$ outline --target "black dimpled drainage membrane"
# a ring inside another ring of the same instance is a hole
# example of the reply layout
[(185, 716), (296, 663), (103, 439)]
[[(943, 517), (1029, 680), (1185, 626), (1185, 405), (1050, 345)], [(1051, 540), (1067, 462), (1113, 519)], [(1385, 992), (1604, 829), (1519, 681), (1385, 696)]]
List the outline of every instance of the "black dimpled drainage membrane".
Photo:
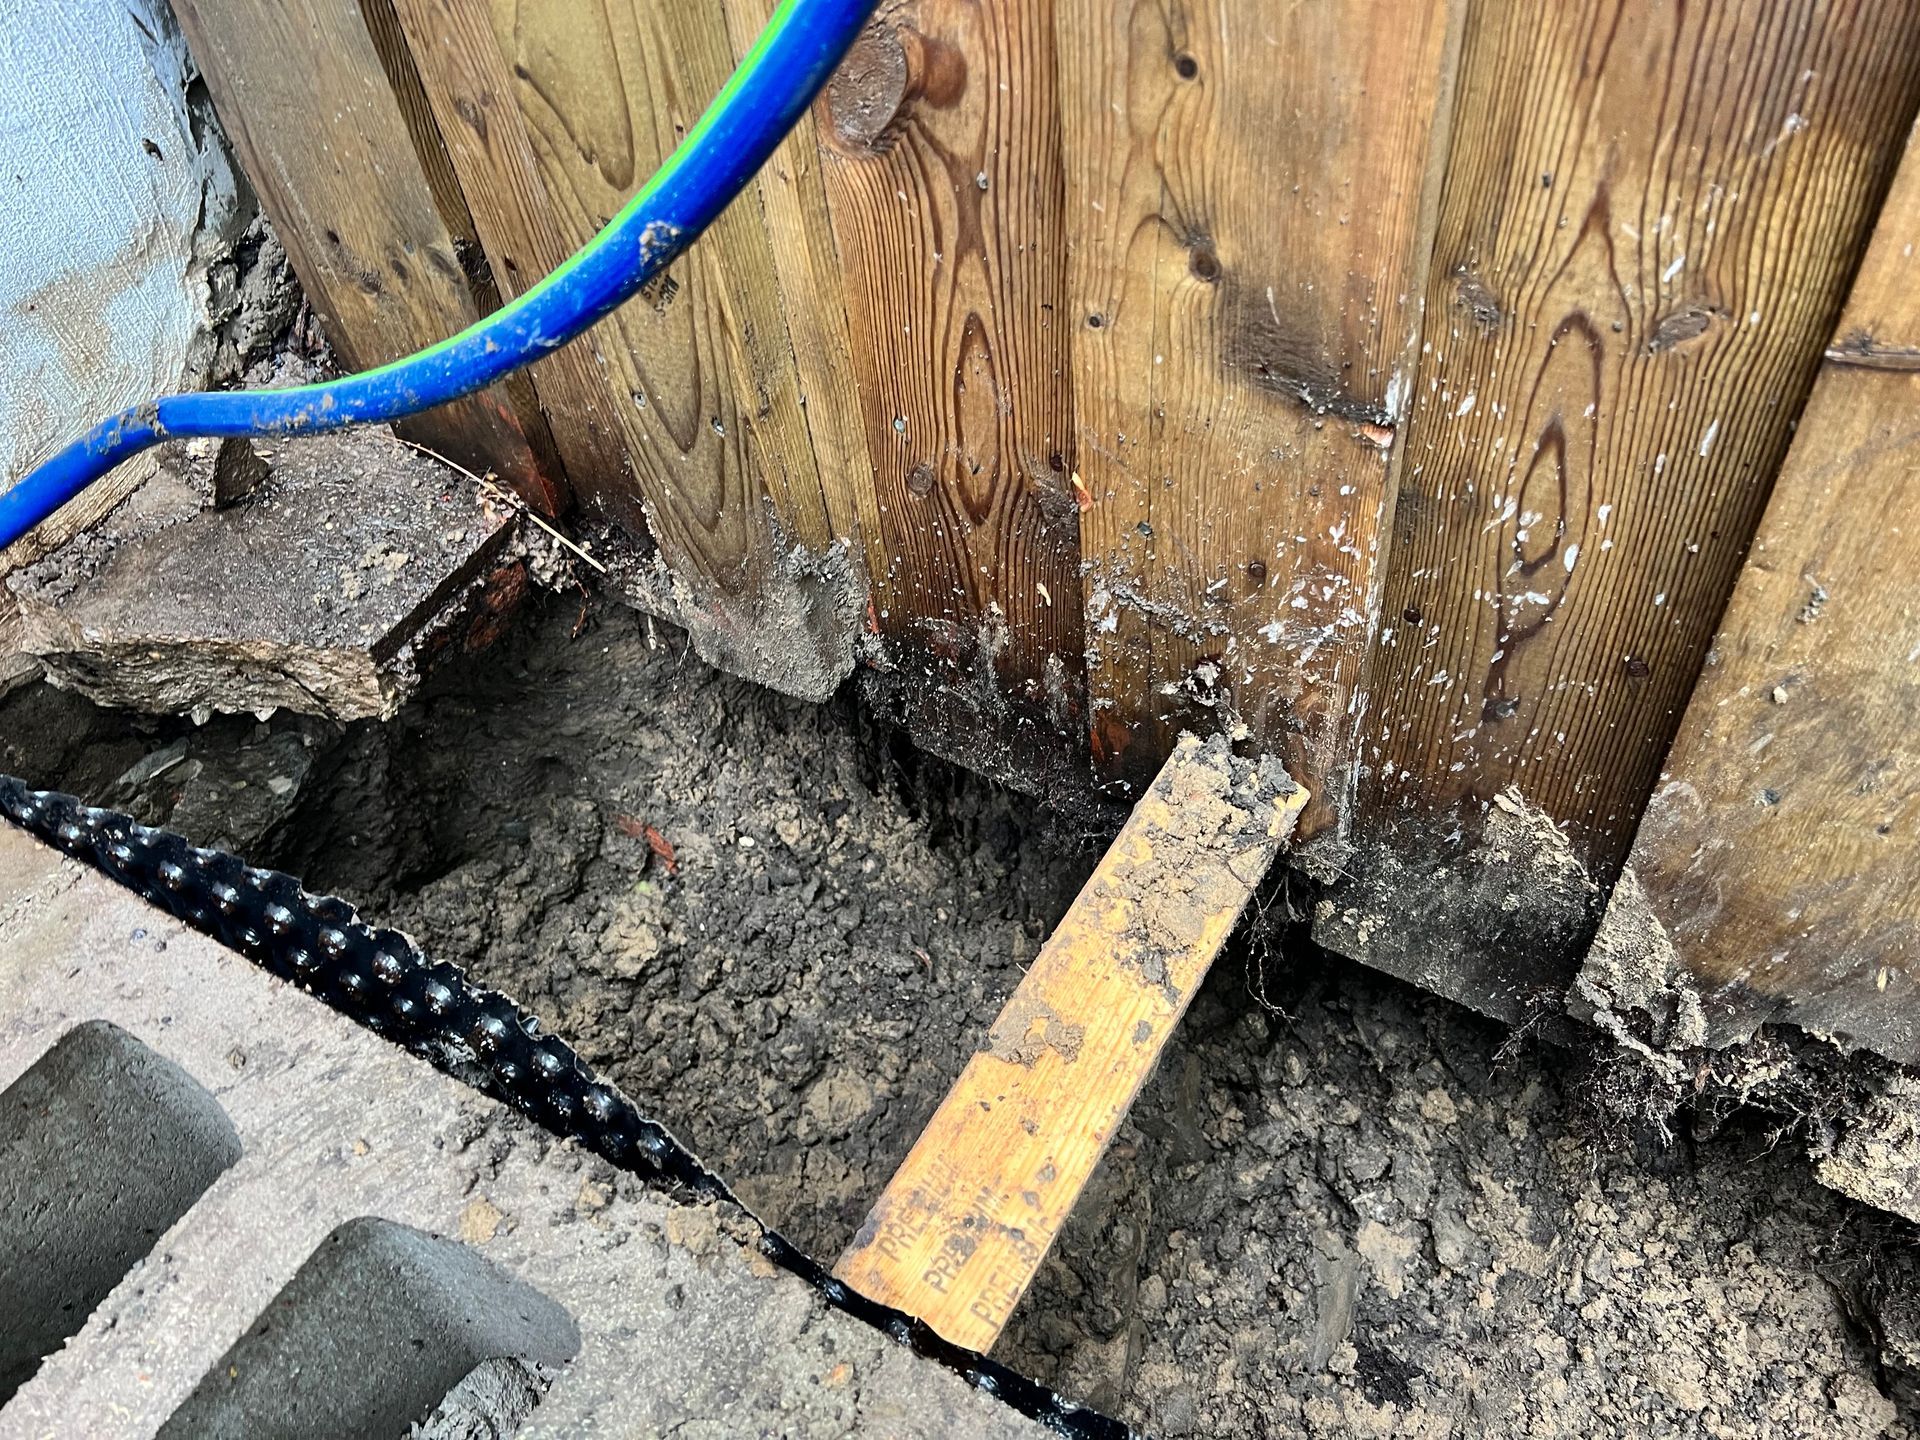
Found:
[(578, 1141), (616, 1166), (650, 1181), (674, 1183), (737, 1208), (759, 1227), (761, 1254), (811, 1285), (833, 1307), (882, 1331), (918, 1355), (938, 1362), (1022, 1414), (1073, 1440), (1127, 1440), (1136, 1433), (1117, 1420), (1078, 1404), (984, 1356), (944, 1340), (920, 1319), (860, 1295), (752, 1213), (687, 1147), (596, 1074), (563, 1039), (544, 1033), (539, 1020), (498, 992), (474, 987), (455, 965), (428, 960), (409, 936), (362, 922), (351, 904), (334, 897), (309, 895), (292, 875), (250, 866), (231, 854), (192, 846), (182, 837), (58, 793), (33, 790), (15, 777), (0, 775), (0, 816), (117, 882), (169, 914), (446, 1072), (514, 1107), (552, 1133)]

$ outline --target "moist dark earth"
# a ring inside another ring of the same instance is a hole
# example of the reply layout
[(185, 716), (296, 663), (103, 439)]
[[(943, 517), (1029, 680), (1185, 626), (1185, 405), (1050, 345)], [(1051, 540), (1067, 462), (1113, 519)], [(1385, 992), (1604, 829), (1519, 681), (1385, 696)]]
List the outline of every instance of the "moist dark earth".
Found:
[[(143, 721), (34, 685), (0, 704), (0, 765), (297, 872), (517, 997), (702, 1154), (768, 1220), (823, 1258), (844, 1246), (1098, 856), (1098, 840), (1050, 819), (1031, 801), (913, 752), (848, 698), (810, 707), (722, 676), (690, 657), (678, 634), (610, 602), (542, 599), (500, 646), (446, 665), (395, 721), (343, 729), (290, 718)], [(1664, 1144), (1596, 1120), (1577, 1055), (1515, 1039), (1469, 1013), (1305, 946), (1271, 908), (1219, 961), (995, 1356), (1158, 1435), (1907, 1436), (1917, 1433), (1908, 1377), (1915, 1245), (1908, 1229), (1815, 1184), (1792, 1134), (1760, 1115)]]

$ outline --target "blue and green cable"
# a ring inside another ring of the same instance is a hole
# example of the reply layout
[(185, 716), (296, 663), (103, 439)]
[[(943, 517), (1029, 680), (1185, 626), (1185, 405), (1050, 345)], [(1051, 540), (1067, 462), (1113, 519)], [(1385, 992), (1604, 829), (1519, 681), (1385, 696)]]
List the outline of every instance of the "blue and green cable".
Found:
[(513, 302), (444, 342), (379, 368), (323, 383), (278, 390), (196, 392), (152, 400), (110, 417), (0, 493), (0, 548), (5, 548), (126, 458), (163, 441), (178, 438), (309, 434), (404, 417), (477, 391), (562, 346), (633, 296), (710, 225), (763, 165), (819, 92), (866, 22), (876, 0), (783, 0), (753, 48), (680, 146), (632, 200), (587, 246)]

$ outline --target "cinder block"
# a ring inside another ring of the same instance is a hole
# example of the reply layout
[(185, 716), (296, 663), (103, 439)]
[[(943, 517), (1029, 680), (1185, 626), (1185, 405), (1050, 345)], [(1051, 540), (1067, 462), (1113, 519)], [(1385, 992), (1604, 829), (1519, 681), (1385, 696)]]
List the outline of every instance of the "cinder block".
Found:
[[(1040, 1427), (824, 1303), (808, 1286), (760, 1259), (740, 1218), (709, 1206), (679, 1205), (391, 1046), (141, 902), (118, 886), (0, 824), (0, 1089), (12, 1086), (76, 1027), (113, 1025), (216, 1102), (240, 1150), (154, 1238), (60, 1348), (0, 1411), (0, 1436), (152, 1436), (191, 1400), (170, 1434), (320, 1434), (377, 1392), (399, 1407), (374, 1418), (428, 1421), (422, 1407), (465, 1368), (427, 1433), (470, 1436), (520, 1410), (545, 1376), (558, 1375), (517, 1432), (521, 1436), (1032, 1436)], [(270, 1414), (251, 1412), (249, 1375), (280, 1396)], [(257, 1332), (270, 1307), (278, 1349)], [(300, 1378), (275, 1385), (291, 1364)]]
[(0, 1097), (0, 1405), (84, 1322), (165, 1228), (173, 1224), (242, 1153), (238, 1135), (217, 1101), (185, 1072), (115, 1025), (94, 1019), (70, 1029)]
[(244, 1335), (219, 1358), (161, 1429), (161, 1440), (249, 1440), (267, 1432), (283, 1440), (330, 1440), (343, 1436), (399, 1436), (436, 1410), (446, 1396), (478, 1369), (503, 1360), (518, 1364), (537, 1390), (579, 1352), (579, 1330), (566, 1310), (493, 1265), (468, 1244), (369, 1216), (336, 1227)]

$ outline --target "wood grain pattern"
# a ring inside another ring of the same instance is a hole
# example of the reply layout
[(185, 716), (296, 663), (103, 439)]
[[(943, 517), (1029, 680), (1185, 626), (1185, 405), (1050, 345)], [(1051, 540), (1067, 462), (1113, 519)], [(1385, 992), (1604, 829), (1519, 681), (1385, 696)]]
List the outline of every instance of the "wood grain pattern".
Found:
[[(797, 693), (823, 697), (851, 666), (853, 587), (845, 573), (795, 575), (785, 547), (794, 542), (822, 548), (832, 535), (759, 196), (749, 193), (649, 290), (535, 373), (569, 468), (589, 473), (596, 501), (614, 518), (637, 529), (630, 507), (639, 502), (668, 573), (651, 579), (651, 596), (689, 628), (703, 653), (737, 671)], [(500, 285), (516, 294), (592, 238), (674, 148), (731, 71), (735, 57), (719, 6), (652, 6), (624, 0), (531, 4), (516, 0), (399, 0), (398, 8)]]
[[(1455, 5), (1382, 6), (1359, 0), (1277, 7), (1254, 0), (1062, 0), (1060, 13), (1074, 373), (1095, 757), (1120, 784), (1151, 774), (1181, 725), (1240, 723), (1331, 803), (1338, 801), (1352, 706), (1378, 583), (1388, 459), (1413, 364), (1428, 233), (1421, 223), (1436, 114), (1444, 121)], [(1308, 818), (1308, 831), (1332, 820), (1330, 803)]]
[(1207, 750), (1189, 734), (1181, 740), (996, 1020), (985, 1048), (974, 1055), (869, 1215), (834, 1274), (868, 1297), (908, 1310), (950, 1341), (983, 1352), (992, 1347), (1211, 965), (1297, 818), (1307, 794), (1259, 794), (1247, 765), (1236, 775), (1221, 746)]
[(436, 208), (448, 227), (470, 289), (479, 281), (491, 299), (480, 301), (482, 310), (499, 305), (499, 297), (486, 270), (474, 263), (479, 243), (465, 194), (461, 187), (392, 0), (358, 0), (360, 13), (410, 137), (423, 174), (434, 197)]
[(1369, 674), (1373, 718), (1366, 731), (1365, 828), (1378, 835), (1404, 815), (1414, 831), (1458, 843), (1509, 784), (1563, 825), (1577, 858), (1605, 884), (1618, 868), (1781, 458), (1920, 93), (1920, 9), (1903, 0), (1753, 0), (1695, 7), (1627, 0), (1545, 5), (1483, 2), (1470, 9), (1426, 306), (1428, 319), (1400, 479), (1382, 635)]
[[(489, 272), (509, 300), (566, 260), (572, 252), (553, 215), (536, 158), (514, 96), (514, 76), (496, 44), (488, 7), (451, 0), (393, 0), (394, 14), (407, 40), (424, 99), (444, 139), (450, 173), (472, 198), (476, 241), (486, 256)], [(598, 514), (644, 535), (646, 522), (625, 452), (624, 431), (609, 381), (586, 344), (567, 345), (530, 368), (571, 481)]]
[[(449, 234), (477, 313), (486, 315), (501, 307), (502, 299), (485, 257), (470, 208), (456, 176), (446, 142), (430, 104), (392, 0), (359, 0), (361, 13), (413, 143), (415, 153)], [(499, 390), (510, 402), (542, 473), (558, 478), (567, 474), (528, 370), (522, 369), (500, 381)], [(570, 482), (548, 502), (561, 506), (571, 501), (573, 488)], [(557, 513), (547, 505), (541, 506), (550, 515)]]
[(887, 0), (829, 87), (822, 112), (828, 206), (845, 282), (847, 320), (881, 535), (871, 611), (909, 723), (924, 741), (990, 771), (1060, 769), (1076, 752), (1081, 731), (1082, 632), (1079, 601), (1060, 214), (1063, 195), (1052, 4), (995, 0)]
[[(829, 217), (824, 169), (827, 162), (818, 118), (825, 106), (817, 106), (792, 131), (758, 178), (755, 189), (769, 237), (779, 284), (780, 310), (792, 350), (824, 499), (825, 531), (816, 538), (802, 529), (804, 519), (795, 517), (796, 532), (811, 545), (842, 538), (866, 558), (867, 574), (883, 574), (889, 565), (863, 418), (844, 295), (845, 275)], [(773, 0), (725, 0), (725, 11), (734, 52), (744, 57), (773, 12)]]
[[(175, 9), (229, 139), (272, 221), (339, 360), (351, 370), (377, 365), (444, 339), (480, 317), (458, 253), (357, 0), (182, 0)], [(552, 513), (565, 506), (563, 482), (540, 465), (510, 391), (498, 387), (403, 422), (401, 432), (471, 468), (497, 472), (535, 506)]]
[(1920, 894), (1915, 885), (1915, 846), (1920, 820), (1920, 451), (1920, 259), (1920, 139), (1917, 134), (1886, 207), (1815, 389), (1630, 855), (1636, 883), (1616, 891), (1615, 906), (1644, 902), (1672, 945), (1666, 960), (1702, 994), (1714, 1044), (1742, 1038), (1763, 1020), (1785, 1020), (1909, 1063), (1920, 1062)]
[[(655, 520), (656, 535), (688, 583), (751, 604), (770, 577), (769, 497), (789, 516), (823, 509), (782, 322), (768, 241), (752, 205), (735, 205), (653, 291), (652, 303), (627, 306), (589, 338), (595, 362), (605, 368), (621, 406), (629, 452)], [(678, 143), (734, 68), (724, 14), (715, 6), (651, 6), (631, 0), (571, 0), (562, 4), (491, 0), (493, 36), (517, 81), (514, 96), (525, 120), (554, 222), (569, 253), (593, 236)]]

